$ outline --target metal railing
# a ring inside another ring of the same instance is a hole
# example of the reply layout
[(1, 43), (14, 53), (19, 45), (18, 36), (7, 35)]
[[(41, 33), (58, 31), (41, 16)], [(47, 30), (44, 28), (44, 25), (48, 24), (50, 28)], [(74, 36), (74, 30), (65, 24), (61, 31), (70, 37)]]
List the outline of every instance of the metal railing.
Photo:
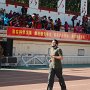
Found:
[[(47, 55), (36, 55), (32, 56), (33, 55), (29, 56), (17, 56), (18, 64), (18, 66), (27, 66), (27, 67), (31, 65), (48, 65), (49, 63), (49, 59), (51, 58)], [(62, 60), (62, 64), (90, 64), (90, 56), (64, 56), (64, 59)]]

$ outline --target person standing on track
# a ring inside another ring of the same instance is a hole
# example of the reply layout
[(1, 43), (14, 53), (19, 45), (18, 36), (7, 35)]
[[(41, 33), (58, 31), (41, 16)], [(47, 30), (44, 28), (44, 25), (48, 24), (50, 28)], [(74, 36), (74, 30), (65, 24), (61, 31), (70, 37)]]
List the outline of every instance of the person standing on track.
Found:
[(58, 42), (55, 38), (52, 42), (51, 46), (52, 44), (52, 46), (50, 50), (50, 55), (51, 59), (50, 60), (49, 69), (48, 82), (47, 90), (53, 90), (54, 79), (55, 75), (58, 77), (60, 86), (61, 86), (61, 90), (66, 90), (66, 86), (62, 73), (62, 67), (61, 60), (63, 59), (63, 55), (62, 51), (58, 46)]

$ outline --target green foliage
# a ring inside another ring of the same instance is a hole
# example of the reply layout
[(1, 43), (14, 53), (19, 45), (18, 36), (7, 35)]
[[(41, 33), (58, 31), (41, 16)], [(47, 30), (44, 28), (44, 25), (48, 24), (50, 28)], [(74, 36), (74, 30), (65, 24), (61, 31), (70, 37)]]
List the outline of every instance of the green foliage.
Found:
[(23, 3), (24, 4), (28, 4), (29, 2), (29, 0), (12, 0), (12, 2)]
[(87, 10), (87, 14), (90, 15), (90, 0), (88, 0)]
[(11, 3), (9, 4), (13, 4), (17, 3), (18, 5), (18, 3), (23, 4), (29, 4), (29, 0), (7, 0), (5, 1)]
[(69, 12), (74, 13), (80, 13), (81, 0), (66, 0), (66, 8), (65, 6), (66, 13), (68, 12), (71, 13)]
[(39, 0), (39, 7), (44, 8), (53, 9), (57, 9), (57, 4), (58, 0)]

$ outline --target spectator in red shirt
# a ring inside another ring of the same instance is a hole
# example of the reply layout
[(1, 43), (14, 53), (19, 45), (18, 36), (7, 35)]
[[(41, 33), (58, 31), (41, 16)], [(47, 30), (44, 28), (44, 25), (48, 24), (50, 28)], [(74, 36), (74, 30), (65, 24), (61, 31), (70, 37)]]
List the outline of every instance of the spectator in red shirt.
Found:
[(84, 15), (82, 19), (82, 25), (84, 29), (83, 30), (84, 33), (87, 33), (88, 25), (88, 19), (87, 15)]
[(82, 26), (78, 25), (80, 24), (78, 22), (77, 24), (74, 28), (74, 33), (82, 33)]
[(60, 31), (61, 23), (60, 17), (59, 19), (58, 17), (57, 24), (57, 31)]
[(68, 32), (69, 24), (68, 26), (67, 20), (64, 25), (65, 31), (66, 32)]
[(36, 29), (37, 28), (38, 29), (42, 29), (42, 25), (40, 21), (37, 23)]

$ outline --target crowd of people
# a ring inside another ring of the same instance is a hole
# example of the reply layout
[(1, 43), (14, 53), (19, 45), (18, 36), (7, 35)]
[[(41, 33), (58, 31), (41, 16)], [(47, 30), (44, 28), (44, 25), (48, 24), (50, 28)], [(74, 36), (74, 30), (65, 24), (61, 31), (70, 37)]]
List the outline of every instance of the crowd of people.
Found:
[(40, 17), (39, 14), (34, 13), (33, 15), (28, 15), (27, 12), (26, 8), (22, 7), (21, 11), (22, 13), (21, 14), (19, 13), (13, 12), (11, 9), (10, 13), (6, 13), (5, 9), (2, 9), (0, 12), (0, 25), (8, 26), (23, 27), (31, 28), (40, 29), (53, 30), (60, 31), (60, 29), (61, 21), (59, 17), (57, 20), (56, 19), (54, 23), (53, 20), (51, 17), (44, 16)]
[[(28, 15), (27, 12), (27, 8), (23, 7), (21, 9), (21, 13), (13, 12), (12, 10), (8, 13), (6, 13), (6, 10), (1, 8), (0, 13), (0, 28), (2, 28), (2, 26), (9, 26), (20, 27), (33, 28), (38, 29), (51, 30), (60, 31), (61, 29), (62, 23), (60, 18), (58, 18), (54, 21), (49, 15), (49, 17), (45, 16), (40, 17), (40, 15), (35, 13), (32, 14), (34, 15)], [(88, 30), (88, 19), (86, 15), (84, 16), (83, 17), (83, 21), (81, 26), (79, 22), (74, 26), (74, 21), (77, 19), (78, 15), (75, 16), (73, 16), (71, 20), (72, 22), (72, 24), (73, 32), (78, 33), (89, 33), (87, 32)], [(68, 32), (69, 28), (71, 28), (71, 27), (66, 20), (64, 25), (63, 25), (65, 32)]]
[(76, 15), (72, 17), (71, 22), (72, 20), (72, 25), (74, 29), (74, 32), (79, 33), (86, 33), (86, 34), (90, 33), (90, 20), (89, 20), (87, 15), (84, 15), (82, 18), (82, 25), (80, 25), (80, 20), (78, 21), (76, 25), (75, 24), (75, 20), (77, 20), (78, 16), (79, 15)]

